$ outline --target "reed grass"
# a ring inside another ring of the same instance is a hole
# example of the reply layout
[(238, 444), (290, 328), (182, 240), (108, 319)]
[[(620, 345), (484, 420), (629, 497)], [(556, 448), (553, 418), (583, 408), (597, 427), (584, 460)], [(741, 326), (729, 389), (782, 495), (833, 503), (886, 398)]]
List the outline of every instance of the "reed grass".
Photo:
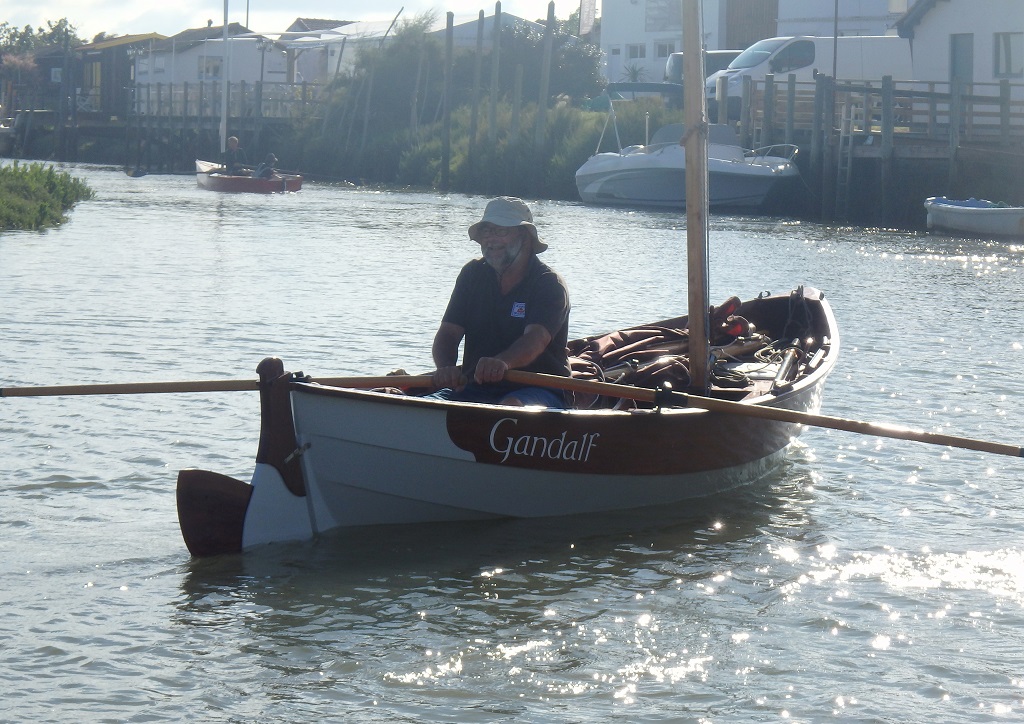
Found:
[(84, 181), (40, 163), (20, 164), (16, 162), (0, 167), (0, 230), (38, 230), (59, 225), (67, 220), (67, 212), (79, 201), (94, 198), (94, 193)]

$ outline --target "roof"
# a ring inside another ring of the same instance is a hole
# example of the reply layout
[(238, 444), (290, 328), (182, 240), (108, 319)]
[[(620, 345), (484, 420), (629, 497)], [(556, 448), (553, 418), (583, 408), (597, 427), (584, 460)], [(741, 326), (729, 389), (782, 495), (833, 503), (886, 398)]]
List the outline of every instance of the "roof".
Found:
[[(914, 35), (914, 28), (929, 11), (933, 9), (940, 0), (921, 0), (916, 0), (912, 6), (899, 18), (894, 23), (899, 36), (912, 39)], [(943, 2), (947, 2), (950, 0), (941, 0)]]
[(306, 31), (311, 32), (315, 32), (327, 30), (332, 30), (350, 24), (354, 21), (325, 19), (298, 18), (286, 29), (289, 33)]
[(78, 50), (84, 52), (97, 51), (119, 46), (126, 45), (149, 40), (161, 40), (166, 39), (166, 36), (155, 32), (153, 33), (128, 35), (104, 39), (98, 42), (91, 43), (80, 46)]
[[(184, 30), (168, 38), (162, 38), (160, 42), (154, 44), (153, 49), (160, 51), (170, 51), (176, 49), (186, 49), (207, 40), (219, 39), (223, 37), (223, 25), (211, 25), (204, 27)], [(250, 32), (243, 24), (233, 22), (228, 24), (228, 33), (229, 37), (246, 34)]]

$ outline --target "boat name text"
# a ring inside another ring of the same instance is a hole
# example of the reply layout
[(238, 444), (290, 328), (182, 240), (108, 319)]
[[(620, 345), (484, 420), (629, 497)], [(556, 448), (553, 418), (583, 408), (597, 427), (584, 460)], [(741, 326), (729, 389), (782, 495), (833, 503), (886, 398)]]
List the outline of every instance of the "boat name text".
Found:
[(535, 457), (586, 462), (595, 446), (600, 433), (584, 433), (578, 438), (566, 440), (567, 430), (555, 437), (548, 437), (532, 435), (515, 436), (506, 423), (511, 423), (512, 429), (519, 423), (515, 418), (502, 418), (495, 423), (490, 433), (490, 447), (497, 453), (502, 455), (501, 463), (506, 462), (511, 455), (526, 457)]

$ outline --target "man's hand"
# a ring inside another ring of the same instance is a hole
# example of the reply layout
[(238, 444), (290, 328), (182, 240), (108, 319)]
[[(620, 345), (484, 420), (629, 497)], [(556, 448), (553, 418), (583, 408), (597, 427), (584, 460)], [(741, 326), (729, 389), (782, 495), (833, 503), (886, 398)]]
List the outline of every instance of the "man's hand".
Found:
[(474, 378), (477, 383), (482, 384), (493, 383), (502, 381), (506, 372), (508, 371), (509, 365), (500, 359), (495, 357), (482, 357), (478, 362), (474, 374)]
[(437, 389), (445, 388), (449, 388), (460, 392), (465, 386), (467, 381), (462, 372), (461, 368), (457, 366), (447, 366), (436, 369), (432, 376), (432, 382)]

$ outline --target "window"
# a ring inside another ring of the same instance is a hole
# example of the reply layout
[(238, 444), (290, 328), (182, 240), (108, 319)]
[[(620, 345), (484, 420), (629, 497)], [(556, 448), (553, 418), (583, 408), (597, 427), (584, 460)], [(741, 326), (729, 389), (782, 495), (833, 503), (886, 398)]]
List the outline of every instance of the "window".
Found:
[(675, 50), (675, 44), (672, 42), (655, 42), (656, 58), (661, 59), (667, 59)]
[(630, 44), (626, 46), (627, 50), (627, 57), (631, 60), (642, 59), (646, 58), (646, 44)]
[(1024, 77), (1024, 33), (1018, 32), (1014, 33), (995, 33), (994, 38), (994, 77), (999, 78), (1017, 78)]
[(812, 41), (799, 40), (784, 48), (772, 59), (771, 66), (772, 73), (783, 73), (805, 67), (812, 64), (815, 60), (815, 47)]
[(215, 80), (220, 79), (221, 73), (222, 59), (218, 57), (199, 56), (198, 61), (198, 80)]
[(682, 3), (677, 0), (645, 0), (645, 31), (653, 33), (662, 33), (677, 30), (682, 30)]
[(621, 49), (618, 47), (612, 47), (610, 50), (610, 55), (617, 56), (621, 55)]

